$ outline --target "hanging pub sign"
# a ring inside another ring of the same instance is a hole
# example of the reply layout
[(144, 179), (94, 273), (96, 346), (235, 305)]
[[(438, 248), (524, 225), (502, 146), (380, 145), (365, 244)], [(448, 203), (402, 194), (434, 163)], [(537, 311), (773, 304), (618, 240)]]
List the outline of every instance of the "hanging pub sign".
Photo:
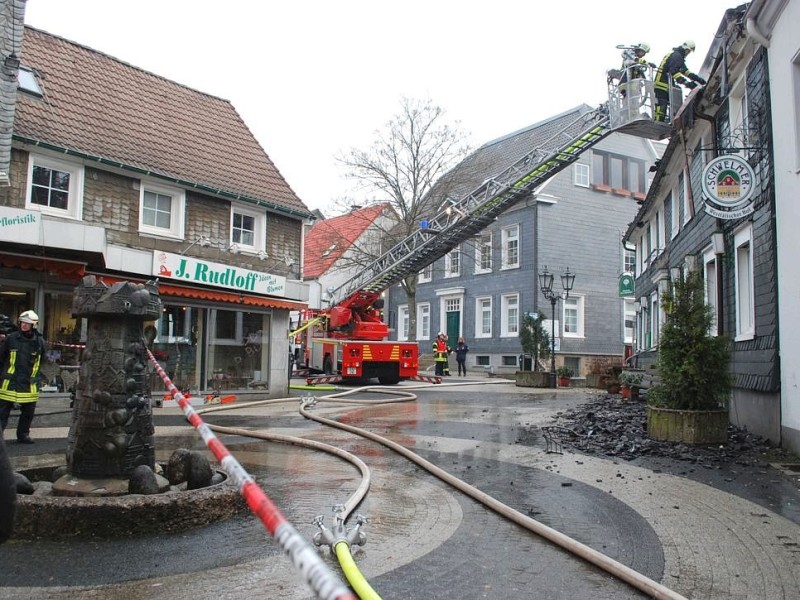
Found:
[(618, 284), (619, 294), (620, 297), (629, 297), (633, 296), (635, 291), (634, 278), (631, 273), (625, 272), (620, 275)]
[(702, 185), (703, 197), (706, 212), (714, 217), (728, 220), (737, 219), (753, 213), (754, 209), (752, 199), (755, 189), (755, 172), (746, 160), (736, 155), (722, 155), (709, 162), (703, 170)]

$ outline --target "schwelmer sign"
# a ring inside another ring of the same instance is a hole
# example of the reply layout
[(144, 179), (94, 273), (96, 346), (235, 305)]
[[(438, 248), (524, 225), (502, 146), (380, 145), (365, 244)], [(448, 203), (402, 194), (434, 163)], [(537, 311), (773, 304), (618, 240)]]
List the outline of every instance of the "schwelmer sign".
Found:
[(730, 220), (740, 218), (753, 213), (754, 207), (750, 201), (755, 189), (755, 172), (746, 160), (736, 155), (723, 155), (714, 159), (704, 168), (702, 181), (703, 199), (705, 203), (705, 212), (717, 218)]
[(161, 278), (173, 279), (198, 284), (205, 284), (240, 292), (248, 292), (281, 296), (285, 296), (285, 285), (286, 281), (284, 277), (267, 273), (252, 271), (229, 265), (205, 261), (185, 256), (165, 252), (153, 251), (153, 267), (152, 274)]

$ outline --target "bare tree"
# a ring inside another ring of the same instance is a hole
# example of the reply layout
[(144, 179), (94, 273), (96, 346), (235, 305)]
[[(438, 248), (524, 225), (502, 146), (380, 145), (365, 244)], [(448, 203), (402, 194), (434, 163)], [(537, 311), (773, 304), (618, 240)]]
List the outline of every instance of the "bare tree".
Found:
[[(369, 148), (363, 150), (353, 148), (337, 157), (337, 161), (345, 167), (347, 177), (357, 183), (358, 189), (375, 202), (388, 202), (397, 214), (397, 222), (390, 232), (385, 230), (383, 248), (388, 249), (412, 233), (424, 217), (434, 215), (444, 202), (453, 186), (446, 174), (471, 151), (467, 143), (468, 134), (462, 129), (459, 122), (448, 122), (445, 117), (445, 111), (430, 100), (416, 100), (403, 97), (401, 101), (401, 109), (376, 136)], [(401, 284), (407, 298), (409, 313), (409, 339), (416, 340), (416, 291), (417, 273), (407, 275)], [(366, 265), (378, 256), (365, 252), (360, 255), (359, 261)]]

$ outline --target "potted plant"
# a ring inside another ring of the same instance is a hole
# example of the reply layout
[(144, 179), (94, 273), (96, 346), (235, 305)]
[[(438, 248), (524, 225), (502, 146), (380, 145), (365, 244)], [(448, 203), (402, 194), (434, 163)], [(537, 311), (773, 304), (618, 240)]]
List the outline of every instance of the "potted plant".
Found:
[(672, 283), (674, 288), (661, 296), (666, 315), (666, 321), (661, 333), (657, 360), (660, 382), (652, 387), (648, 394), (648, 434), (655, 439), (701, 444), (726, 443), (729, 418), (727, 409), (732, 380), (729, 370), (729, 344), (726, 336), (711, 336), (709, 332), (714, 321), (711, 308), (705, 304), (704, 281), (701, 272), (694, 271)]
[(574, 374), (574, 370), (564, 365), (559, 367), (556, 372), (558, 379), (558, 385), (562, 387), (570, 387), (570, 379)]
[[(520, 342), (523, 354), (523, 358), (520, 370), (515, 373), (516, 385), (522, 387), (549, 387), (549, 374), (540, 370), (540, 359), (546, 359), (550, 357), (549, 339), (542, 326), (543, 318), (542, 314), (535, 315), (525, 314), (522, 319), (520, 331)], [(533, 370), (526, 370), (526, 356), (531, 357), (530, 363)]]
[(643, 373), (631, 371), (622, 371), (619, 378), (620, 391), (624, 399), (638, 399), (639, 386), (643, 379)]
[(622, 366), (613, 366), (608, 368), (605, 381), (606, 385), (606, 389), (609, 394), (618, 394), (621, 390), (619, 380), (622, 370)]

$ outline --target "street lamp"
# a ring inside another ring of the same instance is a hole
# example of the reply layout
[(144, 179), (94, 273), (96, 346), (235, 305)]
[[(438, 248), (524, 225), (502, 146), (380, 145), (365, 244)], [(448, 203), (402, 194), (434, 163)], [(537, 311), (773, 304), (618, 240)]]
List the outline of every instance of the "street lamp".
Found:
[[(555, 293), (553, 289), (554, 276), (545, 266), (544, 270), (538, 274), (540, 288), (545, 298), (550, 301), (552, 313), (551, 326), (551, 366), (549, 376), (549, 385), (552, 389), (556, 387), (555, 348), (555, 308), (558, 301), (562, 294)], [(563, 291), (563, 299), (569, 298), (569, 294), (574, 284), (575, 274), (570, 272), (568, 266), (566, 272), (560, 275)]]

